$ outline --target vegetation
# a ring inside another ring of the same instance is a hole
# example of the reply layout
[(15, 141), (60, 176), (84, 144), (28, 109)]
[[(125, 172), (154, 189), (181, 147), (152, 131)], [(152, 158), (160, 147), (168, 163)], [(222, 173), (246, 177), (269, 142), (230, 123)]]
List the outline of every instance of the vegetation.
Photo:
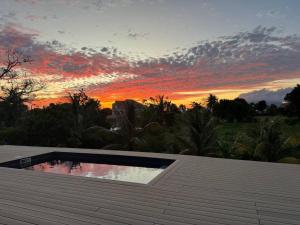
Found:
[(177, 106), (165, 96), (157, 96), (144, 101), (143, 104), (130, 100), (124, 101), (112, 109), (103, 109), (99, 100), (91, 98), (82, 90), (68, 94), (68, 103), (54, 104), (41, 108), (29, 109), (27, 103), (34, 98), (34, 93), (44, 86), (35, 80), (21, 79), (22, 74), (15, 72), (14, 68), (22, 63), (31, 63), (29, 59), (18, 54), (9, 52), (7, 65), (0, 70), (0, 79), (5, 82), (1, 88), (0, 103), (0, 144), (9, 144), (47, 146), (57, 146), (114, 149), (120, 150), (162, 152), (218, 157), (276, 162), (295, 163), (300, 163), (300, 85), (296, 86), (285, 98), (286, 103), (279, 107), (272, 105), (268, 106), (265, 100), (251, 105), (245, 99), (237, 98), (232, 100), (224, 99), (219, 100), (213, 94), (209, 95), (204, 106), (197, 102), (193, 102), (189, 108), (183, 105)]
[(187, 133), (182, 137), (178, 137), (186, 148), (180, 153), (184, 154), (197, 155), (211, 155), (215, 154), (217, 141), (216, 136), (216, 122), (209, 110), (202, 108), (196, 107), (189, 110), (186, 114), (186, 120), (183, 126), (187, 126)]
[(286, 102), (287, 100), (287, 113), (290, 115), (292, 115), (300, 117), (300, 100), (299, 102), (300, 96), (300, 85), (298, 84), (291, 92), (286, 95), (285, 100)]

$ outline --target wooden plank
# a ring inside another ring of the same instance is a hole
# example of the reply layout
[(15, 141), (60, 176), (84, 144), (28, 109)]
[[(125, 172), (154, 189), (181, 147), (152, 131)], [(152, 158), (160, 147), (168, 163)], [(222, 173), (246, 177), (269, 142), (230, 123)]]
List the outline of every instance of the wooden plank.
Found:
[[(206, 225), (229, 224), (235, 225), (254, 224), (267, 224), (271, 225), (288, 224), (299, 224), (300, 216), (300, 179), (298, 175), (299, 167), (279, 164), (242, 161), (166, 154), (83, 149), (51, 148), (8, 146), (0, 146), (0, 162), (16, 159), (18, 155), (29, 156), (54, 151), (76, 152), (154, 157), (178, 159), (164, 175), (155, 179), (147, 185), (64, 175), (4, 168), (0, 168), (0, 224), (9, 223), (18, 225), (39, 224), (78, 224), (83, 225), (94, 224), (117, 225), (125, 224), (148, 225), (170, 225), (201, 224)], [(13, 214), (17, 214), (17, 218), (12, 218)]]
[(33, 224), (22, 221), (16, 220), (13, 218), (6, 217), (0, 216), (0, 224), (3, 225), (31, 225)]
[[(12, 211), (15, 213), (19, 211), (33, 216), (37, 213), (45, 213), (48, 215), (52, 215), (57, 216), (57, 218), (63, 217), (64, 218), (70, 218), (74, 220), (74, 219), (82, 222), (87, 222), (93, 224), (115, 225), (123, 225), (127, 223), (119, 222), (117, 221), (112, 218), (108, 220), (102, 218), (98, 218), (87, 216), (77, 214), (59, 210), (57, 209), (49, 209), (51, 208), (37, 206), (20, 202), (16, 202), (7, 200), (2, 200), (0, 206), (0, 208), (2, 204), (6, 209), (8, 207), (13, 209)], [(45, 220), (47, 217), (49, 216), (45, 216)]]

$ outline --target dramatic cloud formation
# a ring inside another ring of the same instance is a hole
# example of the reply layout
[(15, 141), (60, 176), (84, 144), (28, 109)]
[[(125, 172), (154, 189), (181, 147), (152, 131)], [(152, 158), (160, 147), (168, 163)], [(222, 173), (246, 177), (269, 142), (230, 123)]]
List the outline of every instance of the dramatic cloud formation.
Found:
[(79, 50), (68, 48), (63, 44), (56, 40), (49, 42), (41, 42), (37, 40), (38, 33), (20, 30), (10, 26), (6, 26), (0, 32), (0, 50), (1, 56), (5, 57), (5, 49), (10, 48), (16, 49), (33, 58), (34, 62), (23, 69), (33, 76), (46, 80), (47, 87), (39, 93), (38, 98), (39, 102), (49, 102), (49, 99), (57, 100), (63, 97), (67, 91), (83, 88), (91, 95), (99, 98), (106, 104), (118, 99), (132, 98), (137, 100), (141, 100), (155, 95), (162, 94), (168, 95), (178, 103), (188, 103), (193, 100), (199, 100), (210, 92), (218, 93), (222, 96), (227, 97), (237, 96), (242, 92), (262, 88), (268, 85), (271, 89), (276, 87), (272, 82), (283, 79), (287, 80), (300, 78), (300, 37), (296, 35), (287, 36), (279, 33), (275, 27), (266, 28), (260, 26), (249, 32), (241, 32), (231, 36), (222, 37), (215, 41), (206, 41), (188, 49), (183, 49), (165, 57), (133, 61), (121, 54), (117, 49), (106, 47), (98, 49), (83, 47)]

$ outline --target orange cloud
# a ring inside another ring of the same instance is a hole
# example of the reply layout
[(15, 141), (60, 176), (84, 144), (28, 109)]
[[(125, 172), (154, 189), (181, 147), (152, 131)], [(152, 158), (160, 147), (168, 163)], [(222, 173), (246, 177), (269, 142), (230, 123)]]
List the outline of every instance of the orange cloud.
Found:
[[(104, 52), (92, 49), (82, 50), (67, 49), (64, 45), (55, 40), (50, 43), (41, 43), (36, 40), (37, 33), (24, 33), (16, 29), (6, 27), (0, 31), (0, 54), (4, 56), (4, 50), (8, 47), (17, 49), (31, 56), (35, 60), (32, 64), (22, 67), (32, 76), (46, 81), (47, 87), (38, 93), (34, 104), (39, 106), (46, 105), (52, 102), (63, 102), (66, 92), (84, 88), (90, 96), (99, 98), (104, 106), (109, 106), (113, 101), (131, 98), (140, 101), (156, 95), (167, 95), (176, 102), (188, 104), (192, 101), (200, 100), (209, 93), (218, 93), (220, 97), (232, 98), (237, 96), (241, 93), (267, 86), (271, 89), (275, 84), (269, 83), (278, 80), (300, 78), (300, 51), (299, 42), (300, 38), (296, 36), (280, 37), (273, 36), (274, 29), (257, 28), (253, 33), (245, 32), (216, 42), (201, 44), (178, 54), (164, 58), (133, 62), (117, 54), (117, 51), (106, 48)], [(275, 47), (274, 41), (278, 43)]]

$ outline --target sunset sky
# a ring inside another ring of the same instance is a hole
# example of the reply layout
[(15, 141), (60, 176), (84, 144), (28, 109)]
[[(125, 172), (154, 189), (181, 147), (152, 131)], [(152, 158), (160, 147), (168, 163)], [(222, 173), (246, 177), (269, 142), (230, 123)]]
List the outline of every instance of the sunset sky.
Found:
[(300, 1), (296, 0), (137, 0), (0, 0), (0, 56), (2, 64), (5, 59), (5, 51), (9, 48), (18, 49), (31, 56), (34, 62), (19, 69), (32, 78), (43, 80), (47, 86), (37, 94), (35, 105), (43, 105), (52, 102), (61, 102), (66, 93), (78, 90), (82, 88), (92, 97), (98, 98), (104, 107), (110, 107), (112, 102), (130, 98), (140, 101), (151, 96), (166, 95), (176, 103), (189, 104), (193, 101), (199, 101), (212, 92), (220, 98), (234, 98), (243, 93), (264, 89), (275, 90), (294, 86), (300, 82)]

